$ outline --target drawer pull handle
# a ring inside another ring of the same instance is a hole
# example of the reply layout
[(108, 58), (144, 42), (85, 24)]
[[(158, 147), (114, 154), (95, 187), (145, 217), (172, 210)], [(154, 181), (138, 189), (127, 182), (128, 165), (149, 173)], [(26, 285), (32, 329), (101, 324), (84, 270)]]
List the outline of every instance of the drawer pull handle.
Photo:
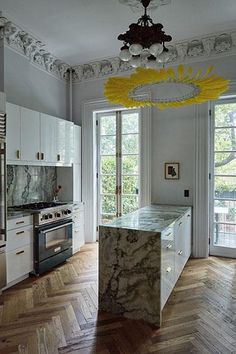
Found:
[(40, 152), (37, 152), (37, 159), (40, 160)]
[(172, 248), (172, 244), (168, 244), (166, 247), (167, 249), (171, 249)]
[(17, 251), (16, 255), (19, 255), (24, 253), (26, 251), (23, 250), (18, 252)]
[(24, 224), (24, 221), (20, 221), (16, 222), (16, 225), (20, 224)]
[(186, 216), (190, 217), (192, 215), (189, 214)]
[(15, 233), (17, 234), (15, 235), (19, 235), (24, 234), (24, 231), (20, 231)]
[(171, 267), (168, 267), (166, 270), (167, 273), (170, 273), (172, 269)]
[(170, 236), (172, 233), (171, 232), (167, 234), (166, 237)]
[(44, 153), (41, 153), (41, 160), (44, 160)]
[(17, 159), (20, 159), (20, 150), (17, 150), (16, 153)]
[(181, 223), (180, 221), (179, 226), (181, 226), (182, 222)]
[(57, 154), (57, 161), (60, 161), (60, 154)]
[(183, 251), (181, 250), (179, 250), (178, 253), (178, 255), (182, 255)]

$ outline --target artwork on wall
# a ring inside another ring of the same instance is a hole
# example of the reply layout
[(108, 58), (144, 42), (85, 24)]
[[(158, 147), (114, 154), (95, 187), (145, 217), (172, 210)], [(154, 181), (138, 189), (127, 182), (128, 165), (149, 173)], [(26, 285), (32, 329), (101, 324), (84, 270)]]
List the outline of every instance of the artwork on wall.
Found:
[(165, 163), (165, 179), (172, 180), (178, 180), (179, 178), (179, 163), (175, 162), (167, 162), (169, 163)]

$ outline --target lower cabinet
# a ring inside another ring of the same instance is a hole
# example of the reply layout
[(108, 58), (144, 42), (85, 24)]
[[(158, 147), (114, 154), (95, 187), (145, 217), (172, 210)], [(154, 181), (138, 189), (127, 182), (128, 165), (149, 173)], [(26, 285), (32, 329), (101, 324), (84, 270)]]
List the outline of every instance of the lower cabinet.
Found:
[(74, 208), (73, 217), (73, 223), (74, 221), (73, 228), (73, 254), (80, 250), (81, 249), (79, 248), (85, 244), (84, 229), (84, 206), (82, 202), (81, 204), (80, 204)]
[(177, 281), (180, 276), (187, 261), (190, 256), (191, 252), (191, 208), (185, 214), (168, 228), (162, 232), (161, 239), (161, 308), (162, 310), (169, 297)]
[(17, 219), (13, 219), (8, 221), (7, 237), (6, 254), (7, 276), (7, 285), (13, 282), (17, 283), (17, 279), (21, 279), (21, 278), (28, 275), (33, 269), (33, 233), (32, 216), (26, 216)]

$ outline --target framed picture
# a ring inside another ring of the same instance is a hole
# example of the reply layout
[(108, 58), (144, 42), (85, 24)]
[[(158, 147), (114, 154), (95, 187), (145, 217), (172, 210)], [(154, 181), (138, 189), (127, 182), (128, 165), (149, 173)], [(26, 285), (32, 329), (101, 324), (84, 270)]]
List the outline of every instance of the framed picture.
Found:
[(172, 180), (178, 180), (179, 178), (179, 163), (175, 162), (170, 162), (172, 163), (165, 163), (165, 179)]

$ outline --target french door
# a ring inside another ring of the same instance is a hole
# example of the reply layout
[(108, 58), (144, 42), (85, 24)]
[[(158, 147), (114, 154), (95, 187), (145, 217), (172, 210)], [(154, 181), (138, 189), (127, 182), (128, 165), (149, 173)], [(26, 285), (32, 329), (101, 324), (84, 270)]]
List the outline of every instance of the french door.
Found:
[(211, 173), (212, 177), (211, 181), (210, 214), (210, 254), (229, 257), (236, 258), (236, 98), (234, 99), (223, 99), (214, 104), (211, 119)]
[(140, 110), (120, 110), (97, 114), (97, 188), (98, 194), (97, 198), (98, 202), (98, 225), (108, 223), (114, 218), (133, 211), (139, 208), (140, 200)]

